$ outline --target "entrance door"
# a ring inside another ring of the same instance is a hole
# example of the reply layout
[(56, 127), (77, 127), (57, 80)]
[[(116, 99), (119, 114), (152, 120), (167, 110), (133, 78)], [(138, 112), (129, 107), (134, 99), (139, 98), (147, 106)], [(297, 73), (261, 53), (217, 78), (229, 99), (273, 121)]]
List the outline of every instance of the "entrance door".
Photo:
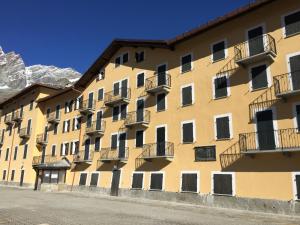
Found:
[(263, 27), (258, 27), (254, 29), (248, 31), (249, 49), (249, 56), (251, 56), (264, 52), (264, 48), (263, 31)]
[(20, 181), (20, 186), (23, 186), (23, 183), (25, 170), (21, 170)]
[(120, 159), (125, 158), (125, 154), (126, 142), (126, 133), (121, 133), (119, 136), (119, 157)]
[(273, 117), (272, 110), (265, 110), (267, 111), (258, 112), (256, 113), (257, 123), (257, 134), (259, 150), (274, 150), (276, 146), (275, 145), (274, 129), (273, 124)]
[(300, 88), (300, 55), (298, 55), (296, 56), (290, 57), (289, 60), (291, 75), (292, 84), (293, 90), (299, 90)]
[(159, 127), (161, 128), (157, 128), (156, 132), (156, 136), (157, 150), (156, 148), (157, 152), (157, 156), (165, 156), (165, 127)]
[(85, 142), (85, 149), (84, 156), (84, 160), (89, 160), (90, 150), (90, 139), (87, 139)]
[(98, 111), (97, 113), (96, 120), (96, 130), (101, 130), (101, 122), (103, 115), (102, 111)]
[(93, 108), (93, 92), (91, 92), (90, 94), (89, 92), (88, 101), (88, 108)]
[(128, 89), (127, 91), (128, 87), (128, 80), (126, 79), (122, 81), (121, 84), (121, 97), (126, 98), (128, 97), (128, 92), (127, 94)]
[(137, 119), (136, 117), (137, 122), (141, 122), (144, 121), (144, 101), (145, 100), (141, 99), (137, 101), (137, 113), (136, 111), (137, 115), (136, 114)]
[(118, 196), (118, 192), (119, 188), (120, 177), (121, 171), (119, 170), (113, 170), (112, 173), (113, 173), (112, 176), (111, 191), (111, 196)]
[(163, 65), (158, 66), (157, 71), (157, 85), (159, 86), (166, 85), (166, 73), (167, 67), (165, 64)]

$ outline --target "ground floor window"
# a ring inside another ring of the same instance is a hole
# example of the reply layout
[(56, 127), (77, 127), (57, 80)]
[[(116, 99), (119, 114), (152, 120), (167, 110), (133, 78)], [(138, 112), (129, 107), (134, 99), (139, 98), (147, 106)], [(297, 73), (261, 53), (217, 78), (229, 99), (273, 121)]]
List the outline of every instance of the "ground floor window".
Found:
[(6, 178), (6, 170), (3, 170), (3, 174), (2, 178), (3, 182)]
[(151, 177), (150, 186), (150, 190), (163, 190), (163, 173), (151, 173), (150, 179)]
[(50, 183), (54, 184), (61, 183), (65, 183), (65, 177), (66, 171), (64, 170), (44, 170), (43, 173), (42, 179), (42, 183)]
[(91, 175), (90, 186), (97, 186), (98, 185), (99, 173), (92, 173)]
[(80, 176), (79, 185), (81, 186), (85, 186), (86, 185), (87, 177), (87, 173), (81, 173)]
[(234, 181), (234, 174), (230, 173), (214, 173), (212, 179), (213, 179), (212, 183), (213, 187), (213, 194), (224, 195), (234, 195), (234, 185), (233, 187)]
[(144, 175), (143, 173), (139, 173), (135, 172), (134, 174), (133, 172), (132, 181), (132, 189), (142, 189), (143, 187), (143, 181)]
[(11, 181), (14, 181), (15, 171), (16, 170), (12, 170), (11, 173)]
[(298, 173), (296, 173), (294, 177), (295, 187), (295, 196), (297, 200), (300, 200), (300, 172)]
[(181, 191), (184, 192), (198, 192), (198, 177), (199, 177), (197, 172), (182, 172), (181, 177)]

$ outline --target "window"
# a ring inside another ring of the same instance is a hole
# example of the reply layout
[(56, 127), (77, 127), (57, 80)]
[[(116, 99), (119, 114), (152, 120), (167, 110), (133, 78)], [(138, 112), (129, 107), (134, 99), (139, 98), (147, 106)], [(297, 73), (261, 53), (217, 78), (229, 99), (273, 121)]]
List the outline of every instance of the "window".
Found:
[(120, 118), (122, 119), (126, 119), (127, 111), (127, 104), (122, 104), (120, 107)]
[(5, 161), (8, 161), (9, 153), (9, 148), (6, 149)]
[(69, 132), (70, 130), (70, 120), (66, 120), (68, 121), (64, 121), (63, 126), (63, 133)]
[(145, 74), (143, 73), (139, 73), (137, 76), (137, 87), (140, 88), (138, 87), (143, 87), (144, 85), (145, 79), (144, 81), (145, 77)]
[(226, 49), (225, 45), (225, 41), (221, 41), (221, 42), (216, 43), (212, 45), (212, 61), (215, 62), (226, 58), (225, 47)]
[(65, 113), (68, 113), (69, 111), (69, 102), (65, 102)]
[(118, 121), (120, 119), (126, 119), (127, 111), (127, 105), (125, 104), (121, 104), (123, 105), (113, 107), (113, 121)]
[(58, 132), (58, 124), (54, 124), (53, 131), (53, 132), (55, 136)]
[(267, 70), (267, 66), (265, 65), (261, 65), (259, 66), (253, 67), (250, 69), (251, 81), (251, 89), (254, 90), (255, 90), (268, 87)]
[(182, 106), (187, 106), (193, 104), (193, 85), (187, 85), (189, 86), (185, 86), (181, 88), (181, 100)]
[(196, 172), (182, 172), (181, 175), (181, 191), (184, 192), (195, 192), (195, 193), (199, 192), (198, 189), (198, 173)]
[(287, 37), (296, 34), (300, 32), (300, 11), (293, 13), (288, 15), (284, 17), (285, 35)]
[(98, 101), (102, 101), (104, 98), (104, 89), (102, 88), (98, 90)]
[(129, 54), (127, 53), (125, 53), (115, 59), (115, 68), (119, 67), (121, 64), (124, 64), (128, 62), (129, 60)]
[(140, 51), (142, 52), (136, 52), (135, 55), (136, 62), (139, 63), (143, 61), (144, 61), (144, 51)]
[(10, 126), (9, 129), (9, 136), (13, 135), (12, 134), (12, 126)]
[(16, 170), (12, 170), (11, 173), (11, 181), (14, 181), (15, 171)]
[(113, 121), (117, 121), (119, 118), (119, 108), (120, 110), (119, 106), (115, 106), (117, 107), (113, 107)]
[(160, 111), (164, 111), (166, 108), (166, 94), (164, 93), (160, 93), (162, 94), (158, 94), (156, 98), (156, 107), (158, 112)]
[(188, 122), (187, 120), (186, 122), (182, 122), (181, 127), (182, 125), (182, 143), (193, 143), (195, 140), (194, 122), (195, 121)]
[(194, 148), (195, 152), (195, 161), (216, 161), (216, 146), (199, 146)]
[(140, 148), (143, 147), (144, 137), (144, 132), (143, 130), (140, 130), (136, 131), (136, 148)]
[(92, 173), (91, 175), (90, 186), (97, 186), (98, 183), (99, 173)]
[(63, 156), (68, 155), (69, 145), (69, 143), (64, 143), (62, 144), (61, 145), (61, 156)]
[(116, 134), (112, 134), (111, 137), (111, 148), (113, 149), (117, 149), (118, 143), (118, 135)]
[(102, 80), (105, 78), (105, 72), (106, 71), (102, 70), (101, 71), (100, 70), (97, 78), (97, 81)]
[(124, 53), (126, 54), (123, 54), (122, 59), (122, 63), (124, 64), (128, 62), (129, 58), (129, 57), (128, 53)]
[(55, 156), (56, 154), (56, 145), (52, 145), (51, 154), (51, 156)]
[(212, 184), (213, 189), (212, 192), (213, 194), (224, 195), (234, 195), (234, 187), (233, 189), (234, 178), (233, 173), (213, 173), (213, 178), (212, 176), (213, 182), (213, 186)]
[(6, 178), (6, 170), (3, 170), (3, 174), (2, 178), (3, 182)]
[(85, 186), (86, 185), (87, 177), (87, 173), (81, 173), (80, 176), (79, 185), (81, 186)]
[(294, 188), (295, 198), (296, 200), (300, 200), (300, 173), (298, 172), (293, 174), (295, 175), (293, 176), (294, 180)]
[(31, 111), (33, 108), (34, 101), (32, 99), (30, 102), (29, 110)]
[(49, 118), (51, 110), (49, 107), (46, 112), (46, 118)]
[(228, 78), (226, 76), (222, 76), (220, 77), (216, 77), (212, 80), (214, 80), (214, 99), (222, 98), (223, 97), (227, 97), (229, 94), (229, 85)]
[(181, 73), (185, 73), (186, 72), (191, 71), (192, 67), (192, 56), (193, 55), (189, 54), (188, 55), (181, 57)]
[(95, 140), (95, 151), (99, 151), (100, 149), (100, 137), (96, 137)]
[(17, 158), (18, 146), (16, 146), (14, 151), (14, 155), (13, 160), (16, 160)]
[(161, 173), (151, 173), (150, 179), (151, 177), (150, 186), (150, 190), (163, 190), (163, 174)]
[(144, 174), (142, 173), (138, 173), (134, 172), (132, 178), (132, 189), (142, 189), (143, 187), (143, 180)]
[(117, 57), (115, 60), (115, 68), (119, 67), (121, 64), (121, 57)]
[(228, 139), (232, 138), (232, 127), (231, 122), (232, 124), (231, 114), (227, 114), (229, 115), (219, 116), (215, 117), (215, 128), (216, 140)]

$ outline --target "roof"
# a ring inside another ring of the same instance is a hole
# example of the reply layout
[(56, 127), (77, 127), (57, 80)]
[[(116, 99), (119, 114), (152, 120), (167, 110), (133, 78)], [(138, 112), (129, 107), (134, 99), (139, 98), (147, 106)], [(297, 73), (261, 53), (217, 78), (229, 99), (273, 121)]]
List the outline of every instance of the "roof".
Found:
[(12, 101), (17, 99), (22, 96), (26, 93), (37, 88), (41, 87), (50, 89), (55, 90), (60, 90), (63, 88), (60, 86), (51, 85), (39, 83), (35, 83), (25, 88), (11, 97), (4, 101), (0, 103), (0, 109), (6, 104)]
[(74, 86), (68, 87), (67, 87), (63, 89), (52, 95), (47, 96), (36, 101), (39, 103), (44, 102), (55, 97), (59, 96), (63, 94), (71, 91), (75, 91), (73, 87)]
[(251, 12), (259, 8), (272, 2), (279, 1), (277, 0), (257, 0), (242, 7), (238, 8), (233, 11), (226, 14), (198, 27), (187, 32), (183, 33), (179, 35), (174, 38), (167, 40), (154, 40), (132, 39), (117, 39), (113, 40), (110, 44), (97, 59), (90, 67), (74, 85), (76, 87), (83, 87), (104, 67), (110, 60), (113, 55), (122, 47), (142, 47), (157, 48), (174, 49), (175, 45), (181, 42), (191, 38), (199, 34), (207, 31), (221, 25), (247, 13)]

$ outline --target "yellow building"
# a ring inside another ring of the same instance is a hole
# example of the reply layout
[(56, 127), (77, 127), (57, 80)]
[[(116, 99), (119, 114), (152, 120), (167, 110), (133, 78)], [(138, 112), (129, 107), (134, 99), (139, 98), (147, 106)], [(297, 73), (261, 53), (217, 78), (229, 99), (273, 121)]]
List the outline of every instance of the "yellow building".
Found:
[[(286, 213), (299, 213), (300, 185), (300, 137), (299, 133), (300, 119), (300, 72), (300, 2), (295, 0), (266, 0), (255, 2), (188, 32), (166, 41), (144, 40), (114, 40), (74, 86), (43, 96), (35, 96), (37, 118), (31, 127), (35, 130), (30, 148), (33, 158), (31, 171), (31, 160), (16, 160), (16, 175), (22, 164), (27, 165), (25, 180), (37, 189), (74, 190), (87, 190), (114, 195), (142, 196), (148, 198), (186, 201), (209, 205)], [(13, 163), (9, 166), (4, 160), (6, 149), (14, 149), (20, 140), (12, 141), (6, 129), (2, 146), (0, 170), (6, 182), (10, 180), (4, 171), (12, 171)], [(6, 102), (1, 104), (6, 120), (17, 105)], [(0, 128), (4, 129), (8, 126), (2, 115)], [(23, 121), (32, 116), (25, 114)]]

